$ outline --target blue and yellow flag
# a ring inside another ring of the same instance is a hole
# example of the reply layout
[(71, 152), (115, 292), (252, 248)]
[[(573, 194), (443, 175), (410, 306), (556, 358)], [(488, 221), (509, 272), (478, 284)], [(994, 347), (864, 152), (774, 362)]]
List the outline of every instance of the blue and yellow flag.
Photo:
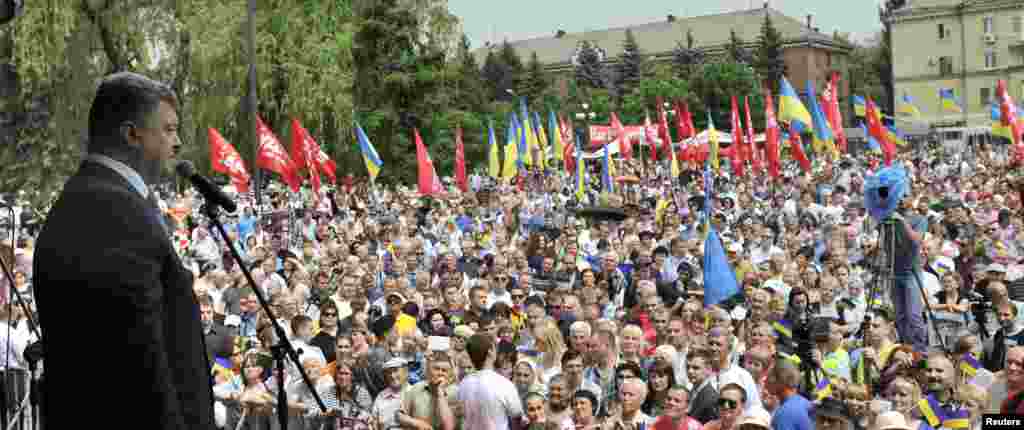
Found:
[(356, 121), (356, 130), (357, 140), (366, 166), (372, 181), (377, 177), (382, 167), (383, 163), (378, 154), (359, 123)]
[(979, 369), (983, 368), (980, 362), (970, 353), (966, 353), (961, 357), (960, 364), (960, 368), (963, 374), (969, 377), (974, 377)]
[(607, 192), (615, 192), (614, 181), (614, 166), (610, 157), (609, 150), (609, 145), (605, 145), (603, 149), (603, 153), (602, 180), (604, 187)]
[(777, 117), (778, 121), (793, 123), (797, 122), (801, 123), (803, 127), (810, 127), (812, 123), (811, 115), (801, 101), (799, 97), (785, 76), (783, 76), (780, 83), (779, 106)]
[(833, 131), (818, 101), (812, 81), (808, 79), (807, 86), (807, 90), (813, 129), (812, 147), (817, 154), (826, 154), (833, 160), (838, 159), (839, 155), (838, 150), (835, 144)]
[(549, 123), (548, 132), (551, 134), (548, 140), (551, 144), (553, 152), (553, 159), (561, 161), (563, 160), (564, 142), (562, 142), (559, 123), (554, 111), (553, 110), (549, 112)]
[(900, 99), (897, 104), (897, 109), (899, 113), (908, 116), (915, 118), (919, 118), (921, 115), (921, 113), (910, 94), (904, 93)]
[(959, 101), (955, 96), (953, 89), (947, 88), (943, 88), (939, 90), (939, 96), (943, 110), (949, 112), (962, 113), (963, 111)]
[(1008, 139), (1012, 142), (1013, 140), (1013, 133), (1011, 125), (1003, 125), (1001, 119), (1001, 112), (997, 103), (993, 103), (991, 106), (992, 134), (994, 136), (999, 136)]
[(536, 144), (536, 141), (531, 124), (531, 118), (527, 106), (525, 97), (520, 97), (521, 109), (521, 121), (519, 124), (519, 129), (521, 142), (520, 147), (520, 155), (524, 165), (533, 166), (533, 160), (532, 151)]
[(230, 359), (217, 356), (214, 360), (211, 371), (211, 375), (227, 380), (228, 380), (234, 376), (233, 365)]
[(537, 161), (538, 165), (543, 169), (547, 168), (546, 164), (548, 143), (546, 130), (544, 128), (543, 123), (538, 113), (534, 111), (534, 122), (536, 130), (538, 154), (539, 159)]
[(899, 146), (906, 146), (907, 142), (903, 133), (894, 125), (886, 125), (886, 132), (889, 140)]
[(865, 99), (861, 96), (856, 95), (852, 96), (855, 116), (860, 117), (864, 117), (866, 114), (866, 104)]
[(732, 297), (740, 291), (735, 272), (731, 267), (726, 256), (723, 245), (716, 230), (712, 224), (707, 223), (709, 232), (704, 244), (704, 263), (703, 268), (704, 290), (704, 308), (718, 304)]
[(928, 397), (920, 400), (918, 406), (921, 412), (922, 416), (928, 423), (928, 424), (934, 428), (942, 422), (942, 417), (943, 411), (939, 402), (935, 399), (934, 395), (928, 395)]
[[(516, 140), (517, 150), (517, 158), (516, 162), (518, 167), (522, 167), (525, 165), (532, 164), (532, 161), (527, 162), (529, 155), (529, 150), (526, 131), (526, 122), (521, 122), (514, 110), (511, 114), (511, 121), (513, 125), (513, 132)], [(528, 117), (524, 118), (528, 122)]]
[(522, 164), (519, 158), (519, 140), (517, 136), (517, 130), (513, 111), (510, 117), (509, 125), (506, 134), (505, 156), (502, 174), (502, 178), (507, 179), (515, 177), (518, 173), (518, 169)]
[(496, 139), (492, 121), (488, 119), (488, 175), (497, 180), (501, 176), (500, 154), (500, 146)]
[(792, 330), (793, 324), (788, 320), (784, 319), (780, 319), (772, 323), (772, 326), (779, 335), (788, 338), (792, 338)]
[(715, 127), (709, 110), (708, 115), (708, 123), (709, 145), (709, 152), (708, 161), (713, 169), (717, 172), (720, 164), (719, 157), (719, 139), (718, 132)]
[(818, 383), (815, 388), (815, 396), (817, 401), (820, 401), (832, 395), (832, 384), (830, 378), (824, 376)]
[(583, 152), (577, 136), (575, 144), (576, 150), (576, 176), (575, 180), (576, 182), (575, 193), (578, 200), (583, 201), (586, 194), (586, 184), (587, 182), (585, 166), (585, 160), (583, 157)]

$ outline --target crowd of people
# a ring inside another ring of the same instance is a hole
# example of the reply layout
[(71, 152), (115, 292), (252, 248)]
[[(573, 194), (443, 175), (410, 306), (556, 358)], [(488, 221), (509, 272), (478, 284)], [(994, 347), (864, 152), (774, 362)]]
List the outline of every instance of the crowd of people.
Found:
[[(256, 208), (249, 193), (237, 213), (223, 216), (230, 237), (299, 357), (300, 365), (275, 366), (271, 347), (278, 340), (270, 318), (191, 192), (165, 194), (163, 206), (181, 256), (192, 268), (214, 386), (217, 422), (224, 429), (276, 429), (278, 407), (287, 407), (290, 429), (532, 429), (585, 430), (878, 429), (979, 428), (982, 413), (1024, 412), (1024, 304), (1016, 289), (1023, 256), (1022, 189), (1011, 174), (1017, 168), (998, 145), (979, 144), (950, 155), (940, 150), (907, 150), (897, 161), (913, 180), (897, 214), (911, 230), (901, 238), (884, 240), (863, 201), (864, 183), (879, 167), (869, 154), (817, 161), (809, 173), (792, 166), (782, 178), (770, 181), (763, 172), (732, 173), (726, 165), (716, 177), (709, 209), (700, 169), (670, 179), (659, 174), (666, 169), (632, 160), (620, 161), (617, 189), (608, 193), (596, 178), (581, 203), (571, 178), (558, 173), (534, 171), (505, 184), (474, 175), (469, 191), (425, 197), (410, 189), (348, 182), (317, 194), (269, 187)], [(741, 291), (726, 301), (705, 305), (704, 290), (705, 212), (720, 237)], [(31, 301), (31, 238), (17, 243), (16, 286)], [(586, 206), (614, 207), (627, 217), (612, 221), (575, 210)], [(288, 405), (276, 405), (279, 383), (287, 388)], [(897, 272), (905, 269), (914, 275), (904, 283)], [(5, 322), (26, 317), (0, 312)], [(27, 343), (27, 331), (15, 343), (15, 350)]]

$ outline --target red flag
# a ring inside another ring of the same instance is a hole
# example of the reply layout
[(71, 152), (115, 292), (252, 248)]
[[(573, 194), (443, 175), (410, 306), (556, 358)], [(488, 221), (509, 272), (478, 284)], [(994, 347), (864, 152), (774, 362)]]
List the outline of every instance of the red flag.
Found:
[(747, 148), (747, 158), (752, 162), (752, 170), (755, 175), (760, 175), (762, 171), (761, 157), (759, 149), (755, 140), (754, 130), (751, 118), (751, 113), (748, 99), (745, 95), (744, 102), (746, 120)]
[(560, 114), (558, 119), (560, 132), (562, 136), (563, 150), (562, 156), (563, 166), (568, 173), (573, 173), (575, 166), (575, 147), (576, 149), (574, 134), (571, 126)]
[(228, 142), (213, 128), (208, 128), (208, 137), (210, 145), (210, 152), (211, 166), (214, 171), (225, 174), (231, 177), (233, 183), (238, 191), (242, 193), (247, 193), (249, 189), (249, 184), (250, 176), (245, 167), (244, 163), (235, 148)]
[(320, 151), (319, 146), (312, 138), (304, 127), (302, 127), (298, 120), (293, 118), (291, 124), (292, 150), (293, 160), (301, 171), (303, 168), (309, 172), (310, 180), (317, 202), (320, 198), (320, 192), (321, 180), (318, 165), (318, 154)]
[(443, 192), (443, 188), (441, 185), (429, 155), (420, 135), (418, 129), (414, 129), (414, 136), (417, 154), (418, 172), (418, 189), (421, 194), (426, 195), (438, 194)]
[(802, 146), (800, 134), (791, 130), (789, 142), (793, 156), (798, 162), (805, 173), (811, 173), (811, 164), (804, 152)]
[(280, 175), (285, 182), (289, 185), (293, 192), (299, 191), (301, 182), (297, 174), (295, 166), (293, 162), (285, 149), (278, 139), (268, 127), (262, 121), (257, 115), (257, 132), (259, 144), (259, 148), (257, 156), (257, 168), (263, 168), (274, 172)]
[(840, 151), (847, 152), (847, 140), (844, 129), (842, 126), (842, 119), (841, 112), (839, 108), (839, 97), (838, 86), (839, 76), (838, 72), (833, 72), (829, 85), (825, 93), (827, 98), (826, 111), (835, 139)]
[(779, 130), (777, 121), (775, 115), (772, 96), (770, 90), (766, 90), (765, 103), (765, 115), (766, 119), (765, 138), (765, 153), (769, 173), (773, 178), (778, 179), (780, 175), (779, 144)]
[(652, 130), (653, 126), (648, 115), (645, 114), (645, 120), (644, 127), (645, 139), (648, 144), (648, 148), (650, 149), (651, 160), (655, 162), (658, 160), (657, 153), (657, 147), (655, 143), (656, 139), (655, 140), (656, 130), (652, 136)]
[(1008, 93), (1006, 89), (1006, 82), (1003, 80), (998, 80), (997, 84), (996, 95), (1000, 104), (1000, 121), (1003, 126), (1009, 126), (1012, 133), (1012, 143), (1015, 147), (1020, 142), (1021, 128), (1017, 118), (1016, 108), (1011, 96)]
[(336, 162), (331, 159), (322, 149), (318, 148), (318, 155), (317, 160), (318, 168), (330, 178), (333, 183), (337, 183), (337, 167)]
[[(741, 177), (744, 175), (744, 155), (745, 138), (738, 111), (738, 104), (736, 96), (734, 94), (731, 98), (731, 122), (733, 142), (730, 148), (729, 156), (734, 174)], [(720, 156), (725, 156), (726, 154), (720, 150)]]
[(676, 125), (678, 136), (681, 140), (692, 137), (696, 134), (693, 127), (691, 115), (688, 109), (688, 104), (677, 100), (675, 103), (675, 109), (677, 113), (676, 118)]
[(627, 136), (623, 125), (615, 112), (612, 112), (610, 122), (611, 129), (615, 131), (616, 137), (615, 141), (619, 141), (619, 148), (623, 157), (627, 159), (632, 159), (632, 146)]
[(659, 138), (662, 139), (662, 152), (667, 156), (671, 154), (672, 148), (672, 139), (668, 128), (667, 113), (665, 110), (663, 100), (660, 96), (656, 98), (657, 103), (658, 121), (658, 128), (657, 130)]
[(868, 124), (868, 133), (878, 141), (883, 153), (885, 160), (887, 166), (891, 165), (896, 152), (894, 143), (889, 140), (888, 135), (880, 119), (881, 117), (872, 99), (869, 96), (866, 101), (866, 110), (865, 114)]
[(462, 131), (461, 127), (457, 127), (455, 136), (456, 140), (455, 176), (455, 181), (459, 188), (463, 192), (468, 192), (468, 181), (466, 172), (464, 148), (462, 136)]

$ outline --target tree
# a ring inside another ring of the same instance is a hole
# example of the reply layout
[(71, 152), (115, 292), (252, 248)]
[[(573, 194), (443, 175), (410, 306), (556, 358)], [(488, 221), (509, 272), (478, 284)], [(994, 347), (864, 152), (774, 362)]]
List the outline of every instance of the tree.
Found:
[(489, 98), (498, 100), (509, 98), (508, 94), (504, 90), (512, 87), (508, 81), (510, 78), (505, 65), (498, 57), (493, 50), (488, 50), (481, 73)]
[(503, 43), (499, 55), (500, 61), (504, 64), (506, 76), (504, 80), (505, 87), (501, 88), (502, 94), (497, 97), (497, 99), (511, 101), (517, 98), (511, 94), (510, 95), (508, 90), (515, 92), (520, 90), (524, 79), (525, 69), (521, 58), (519, 54), (506, 39)]
[(707, 112), (709, 108), (716, 125), (720, 130), (728, 128), (731, 110), (731, 96), (735, 95), (742, 104), (743, 96), (749, 96), (752, 120), (757, 124), (763, 124), (763, 103), (761, 91), (761, 84), (750, 67), (739, 63), (726, 62), (704, 64), (689, 82), (690, 95), (688, 99), (695, 124), (702, 128), (706, 127), (707, 119)]
[(536, 52), (532, 52), (531, 58), (528, 64), (526, 73), (520, 95), (527, 97), (528, 102), (535, 107), (542, 106), (543, 101), (543, 97), (548, 90), (550, 83), (542, 64), (540, 62)]
[(734, 29), (730, 31), (730, 40), (726, 48), (728, 57), (730, 61), (738, 63), (747, 64), (751, 64), (751, 56), (747, 49), (743, 47), (744, 41), (736, 33)]
[(692, 30), (688, 30), (686, 44), (684, 45), (680, 40), (673, 52), (673, 64), (675, 68), (677, 76), (684, 79), (688, 79), (695, 67), (703, 63), (705, 56), (704, 52), (700, 49), (694, 48), (695, 42), (693, 35)]
[(625, 35), (625, 39), (623, 43), (623, 51), (620, 57), (619, 71), (616, 82), (616, 91), (620, 98), (632, 93), (644, 77), (646, 68), (645, 59), (631, 29), (627, 29)]
[(766, 13), (757, 45), (754, 64), (756, 69), (762, 78), (767, 82), (772, 94), (777, 94), (778, 86), (782, 77), (786, 71), (786, 65), (784, 61), (782, 45), (783, 42), (781, 33), (777, 30), (772, 22), (770, 15)]
[(881, 50), (880, 41), (883, 36), (879, 32), (875, 37), (864, 43), (853, 43), (843, 38), (839, 40), (852, 46), (848, 59), (848, 69), (847, 78), (850, 94), (871, 98), (876, 101), (885, 101), (888, 93), (882, 84), (880, 76), (877, 72), (878, 68), (877, 62), (884, 57), (877, 52)]
[(597, 47), (592, 41), (583, 40), (576, 60), (575, 77), (578, 85), (581, 89), (590, 88), (595, 89), (606, 88), (605, 71), (601, 54)]

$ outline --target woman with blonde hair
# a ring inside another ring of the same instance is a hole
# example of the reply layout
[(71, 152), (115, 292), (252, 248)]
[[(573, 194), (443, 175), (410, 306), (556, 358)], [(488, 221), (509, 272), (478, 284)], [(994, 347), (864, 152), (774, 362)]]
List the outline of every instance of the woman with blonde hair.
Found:
[(553, 376), (561, 372), (561, 358), (567, 348), (560, 329), (554, 322), (549, 320), (537, 328), (535, 335), (536, 339), (536, 348), (542, 355), (539, 361), (539, 370), (542, 376), (542, 382), (546, 385)]
[(958, 400), (969, 413), (969, 423), (968, 430), (980, 430), (982, 426), (982, 418), (986, 408), (990, 401), (990, 393), (982, 387), (972, 384), (962, 384), (957, 391), (957, 396)]
[(893, 411), (897, 411), (903, 415), (911, 430), (919, 430), (924, 422), (918, 418), (919, 404), (922, 394), (920, 386), (915, 380), (908, 376), (900, 375), (892, 379), (886, 387), (883, 397), (891, 403)]

